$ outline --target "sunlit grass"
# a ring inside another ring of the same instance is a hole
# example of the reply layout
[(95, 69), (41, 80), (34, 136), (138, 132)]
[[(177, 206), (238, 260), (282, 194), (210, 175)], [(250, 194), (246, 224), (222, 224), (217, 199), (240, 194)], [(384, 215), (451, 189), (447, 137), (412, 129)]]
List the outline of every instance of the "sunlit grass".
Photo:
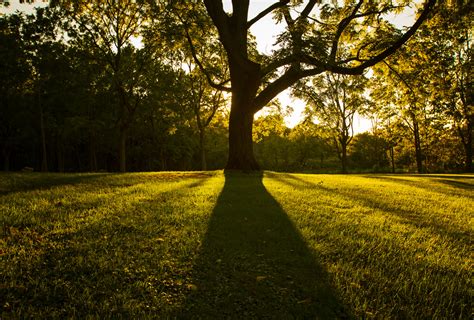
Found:
[(438, 318), (449, 319), (470, 318), (472, 294), (472, 227), (474, 208), (474, 176), (459, 176), (417, 177), (384, 175), (348, 176), (269, 174), (264, 184), (298, 227), (309, 247), (316, 252), (332, 277), (332, 282), (345, 304), (350, 305), (357, 317), (380, 318)]
[(472, 315), (472, 284), (473, 268), (472, 243), (474, 196), (474, 175), (411, 176), (403, 175), (303, 175), (265, 172), (264, 176), (240, 174), (225, 175), (220, 172), (197, 173), (75, 174), (0, 174), (0, 215), (1, 227), (0, 296), (1, 318), (82, 318), (89, 317), (160, 318), (189, 317), (304, 318), (356, 318), (469, 319)]

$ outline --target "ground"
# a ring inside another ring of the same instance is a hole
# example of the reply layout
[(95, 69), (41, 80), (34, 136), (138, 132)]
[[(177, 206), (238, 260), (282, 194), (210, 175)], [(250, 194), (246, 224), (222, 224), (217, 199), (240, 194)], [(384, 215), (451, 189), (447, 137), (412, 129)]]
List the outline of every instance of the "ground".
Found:
[(0, 174), (0, 274), (2, 281), (0, 288), (1, 318), (133, 318), (340, 319), (356, 318), (377, 319), (397, 318), (410, 319), (470, 319), (472, 310), (472, 283), (473, 273), (472, 240), (474, 208), (474, 175), (318, 175), (265, 172), (252, 174), (224, 173), (216, 171), (200, 173), (64, 174), (18, 173)]

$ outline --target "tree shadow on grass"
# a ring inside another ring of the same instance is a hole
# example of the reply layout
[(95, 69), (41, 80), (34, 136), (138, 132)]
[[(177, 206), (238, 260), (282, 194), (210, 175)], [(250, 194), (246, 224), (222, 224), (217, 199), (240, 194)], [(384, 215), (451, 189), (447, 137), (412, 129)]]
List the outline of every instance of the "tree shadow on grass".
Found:
[[(182, 243), (184, 237), (196, 231), (192, 224), (184, 226), (186, 217), (170, 206), (196, 191), (205, 184), (210, 176), (204, 175), (187, 175), (190, 179), (178, 179), (176, 184), (171, 184), (162, 190), (144, 192), (142, 197), (136, 198), (137, 190), (125, 185), (114, 192), (113, 196), (122, 204), (106, 212), (102, 210), (89, 220), (75, 222), (74, 216), (64, 222), (64, 227), (49, 234), (38, 233), (33, 226), (29, 229), (8, 228), (8, 233), (1, 238), (22, 252), (10, 254), (8, 267), (0, 273), (5, 284), (0, 289), (0, 318), (38, 318), (65, 319), (69, 318), (128, 319), (159, 318), (161, 314), (170, 314), (171, 303), (185, 299), (180, 284), (187, 266), (176, 267), (183, 258), (176, 256), (176, 243)], [(84, 210), (78, 209), (69, 214), (73, 216), (82, 215)], [(89, 207), (90, 202), (76, 204), (80, 208)], [(21, 258), (13, 259), (12, 254), (16, 254)], [(100, 194), (101, 188), (97, 187), (96, 191)]]
[(111, 176), (114, 174), (106, 173), (96, 173), (74, 174), (68, 174), (54, 173), (50, 174), (34, 173), (2, 173), (0, 176), (0, 196), (8, 195), (17, 192), (21, 192), (52, 189), (51, 188), (82, 183), (90, 183), (101, 179), (106, 176)]
[[(267, 173), (270, 178), (301, 192), (310, 192), (313, 188), (321, 197), (332, 196), (338, 201), (378, 210), (382, 214), (396, 217), (402, 223), (418, 228), (427, 228), (426, 233), (421, 236), (416, 234), (413, 240), (414, 231), (408, 231), (402, 236), (399, 228), (392, 229), (392, 223), (376, 225), (357, 222), (357, 218), (339, 219), (342, 215), (351, 214), (350, 209), (341, 215), (335, 210), (330, 212), (339, 223), (310, 222), (311, 228), (324, 228), (332, 237), (321, 240), (331, 244), (334, 248), (330, 259), (337, 259), (339, 265), (350, 267), (350, 278), (343, 286), (357, 286), (364, 289), (357, 293), (358, 297), (368, 297), (368, 302), (363, 309), (376, 313), (383, 310), (376, 318), (419, 319), (429, 319), (436, 317), (446, 319), (468, 319), (471, 297), (466, 289), (472, 275), (469, 269), (453, 264), (443, 263), (439, 256), (452, 253), (456, 255), (456, 251), (472, 247), (472, 233), (468, 223), (462, 225), (453, 221), (438, 219), (425, 210), (422, 203), (413, 210), (403, 209), (390, 201), (390, 194), (385, 195), (363, 188), (357, 194), (347, 186), (327, 187), (323, 181), (313, 183), (314, 176), (310, 179), (282, 173)], [(406, 180), (391, 178), (402, 185)], [(419, 181), (419, 187), (425, 189), (423, 185)], [(336, 207), (336, 203), (332, 204), (329, 200), (329, 205)], [(359, 317), (364, 318), (358, 309)], [(437, 239), (433, 244), (431, 237)], [(381, 294), (381, 298), (372, 298)], [(347, 293), (346, 288), (341, 288)]]
[[(304, 190), (306, 188), (316, 188), (321, 192), (341, 197), (349, 203), (357, 202), (367, 208), (379, 210), (389, 215), (398, 217), (402, 222), (417, 228), (427, 228), (443, 237), (447, 237), (454, 242), (463, 242), (468, 241), (471, 231), (468, 225), (462, 225), (450, 220), (445, 220), (433, 219), (432, 215), (429, 211), (423, 210), (423, 206), (420, 206), (418, 211), (414, 211), (395, 204), (384, 194), (378, 194), (375, 192), (367, 190), (362, 191), (356, 194), (351, 190), (344, 188), (335, 189), (324, 186), (323, 183), (316, 184), (306, 180), (290, 174), (269, 174), (269, 176), (296, 189)], [(386, 177), (375, 176), (368, 176), (367, 178), (399, 183), (417, 187), (426, 190), (444, 194), (443, 192), (432, 190), (424, 183), (409, 180)], [(456, 192), (451, 190), (450, 192), (455, 195), (460, 195)], [(470, 195), (463, 194), (462, 196), (471, 198)], [(472, 211), (465, 211), (468, 215)]]
[[(451, 175), (441, 176), (423, 175), (419, 176), (405, 175), (367, 175), (366, 178), (392, 182), (403, 184), (414, 187), (441, 194), (442, 195), (449, 193), (460, 196), (464, 196), (470, 198), (474, 198), (474, 195), (465, 192), (474, 190), (474, 182), (469, 182), (470, 176), (455, 176)], [(435, 190), (432, 185), (425, 183), (429, 179), (439, 184)], [(418, 180), (408, 179), (415, 176)]]
[(243, 319), (331, 319), (350, 318), (350, 314), (336, 296), (328, 281), (328, 275), (308, 248), (300, 234), (276, 200), (269, 194), (262, 182), (262, 173), (244, 175), (226, 172), (224, 187), (217, 201), (193, 271), (194, 285), (178, 318), (224, 319), (228, 318)]

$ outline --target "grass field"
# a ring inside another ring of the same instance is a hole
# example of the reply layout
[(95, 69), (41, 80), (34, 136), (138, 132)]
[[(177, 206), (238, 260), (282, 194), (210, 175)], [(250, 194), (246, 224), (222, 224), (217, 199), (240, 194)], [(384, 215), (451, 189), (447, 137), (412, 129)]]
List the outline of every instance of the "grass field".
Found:
[(0, 319), (83, 318), (149, 318), (254, 319), (473, 319), (473, 251), (474, 175), (312, 175), (273, 173), (247, 174), (199, 173), (76, 174), (0, 174), (0, 278)]

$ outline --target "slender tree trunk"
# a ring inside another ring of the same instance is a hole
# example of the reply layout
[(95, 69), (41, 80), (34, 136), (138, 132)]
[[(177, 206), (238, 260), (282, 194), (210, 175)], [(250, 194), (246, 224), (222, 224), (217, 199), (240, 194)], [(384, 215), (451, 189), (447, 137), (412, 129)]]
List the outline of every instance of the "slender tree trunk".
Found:
[(419, 126), (417, 121), (414, 116), (413, 118), (412, 116), (413, 124), (414, 139), (415, 149), (415, 155), (416, 159), (417, 171), (419, 174), (423, 173), (422, 154), (421, 144), (419, 130)]
[(465, 135), (463, 134), (462, 133), (460, 128), (458, 129), (464, 149), (465, 153), (465, 171), (468, 172), (472, 172), (473, 170), (472, 166), (473, 156), (473, 151), (472, 147), (473, 141), (473, 127), (472, 122), (468, 122), (467, 127), (467, 131)]
[(473, 172), (472, 168), (473, 154), (472, 145), (472, 141), (470, 145), (464, 145), (465, 149), (465, 158), (466, 156), (465, 163), (465, 171), (471, 173), (469, 172)]
[[(47, 153), (46, 138), (45, 129), (44, 118), (43, 109), (41, 103), (41, 101), (38, 101), (40, 105), (40, 125), (41, 137), (42, 153), (41, 172), (48, 172)], [(37, 100), (40, 100), (39, 96)]]
[(8, 172), (10, 169), (10, 158), (11, 152), (9, 150), (5, 150), (3, 151), (4, 161), (4, 171)]
[(89, 144), (89, 170), (92, 172), (96, 172), (98, 171), (97, 156), (96, 149), (96, 145), (95, 140), (92, 134), (90, 135)]
[(205, 147), (205, 128), (201, 127), (203, 128), (199, 128), (200, 138), (200, 151), (201, 165), (201, 169), (202, 171), (206, 171), (207, 169), (206, 152)]
[(160, 155), (161, 171), (165, 171), (167, 167), (167, 162), (165, 156), (163, 146), (160, 150)]
[(120, 172), (126, 172), (126, 147), (127, 135), (128, 131), (126, 127), (121, 127), (120, 130), (119, 152), (119, 166)]
[(64, 152), (61, 144), (58, 140), (57, 147), (57, 162), (58, 168), (57, 168), (59, 172), (63, 173), (65, 170), (64, 171), (65, 166), (64, 159)]
[(341, 159), (342, 173), (345, 174), (347, 173), (347, 143), (343, 142), (342, 144), (341, 142)]
[(391, 161), (392, 173), (395, 173), (395, 167), (394, 152), (394, 147), (392, 146), (390, 146), (390, 155)]

